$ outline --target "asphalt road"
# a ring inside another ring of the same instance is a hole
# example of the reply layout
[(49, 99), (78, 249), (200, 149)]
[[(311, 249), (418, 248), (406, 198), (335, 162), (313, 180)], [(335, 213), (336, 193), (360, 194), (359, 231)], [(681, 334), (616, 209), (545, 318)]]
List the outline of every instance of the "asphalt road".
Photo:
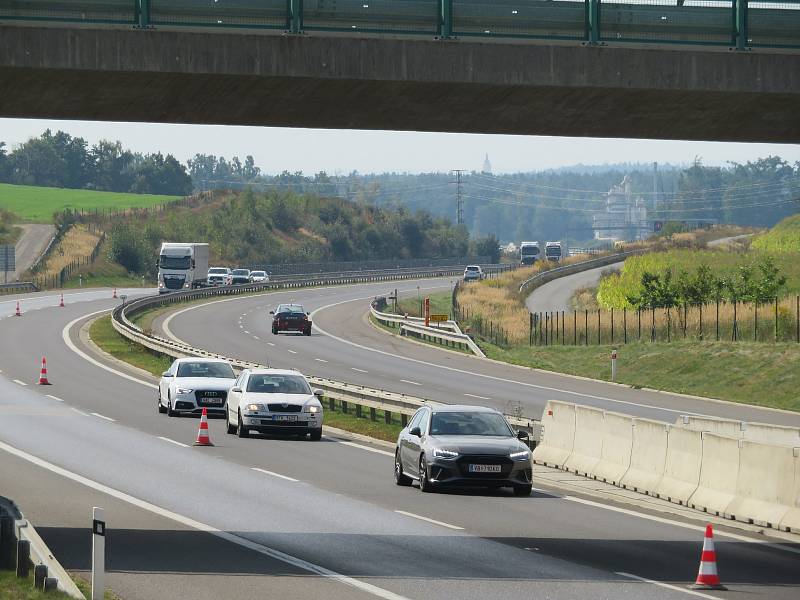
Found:
[(53, 225), (49, 224), (22, 224), (24, 225), (16, 225), (24, 230), (15, 247), (16, 257), (15, 256), (16, 267), (16, 271), (8, 276), (10, 282), (18, 280), (26, 270), (30, 268), (44, 251), (48, 243), (55, 233), (55, 229)]
[(572, 314), (571, 299), (577, 289), (596, 287), (600, 280), (602, 273), (611, 270), (620, 270), (625, 261), (621, 262), (559, 278), (547, 283), (535, 289), (526, 300), (526, 306), (530, 312), (563, 311)]
[[(109, 520), (109, 584), (128, 598), (262, 598), (266, 594), (290, 598), (590, 598), (683, 598), (697, 571), (701, 539), (696, 524), (673, 523), (586, 503), (552, 489), (540, 490), (532, 498), (515, 498), (506, 492), (422, 495), (416, 488), (397, 488), (391, 480), (392, 456), (383, 449), (328, 436), (320, 442), (265, 438), (240, 439), (224, 435), (222, 421), (211, 421), (213, 448), (188, 448), (197, 431), (197, 420), (157, 415), (152, 381), (126, 379), (87, 360), (77, 338), (83, 316), (112, 306), (110, 299), (75, 298), (62, 309), (53, 307), (52, 297), (40, 300), (45, 308), (0, 320), (0, 493), (14, 498), (69, 568), (87, 566), (90, 506), (105, 506)], [(721, 573), (732, 592), (710, 593), (708, 597), (796, 598), (800, 577), (796, 555), (746, 538), (726, 538), (722, 530), (717, 540)], [(293, 292), (296, 301), (320, 294), (320, 304), (374, 293), (376, 286)], [(281, 337), (270, 353), (287, 352), (289, 343), (305, 343), (305, 352), (321, 346), (324, 335), (309, 338)], [(243, 302), (276, 302), (279, 296), (232, 300), (216, 306), (240, 310), (228, 326), (244, 341), (237, 324)], [(41, 354), (47, 355), (52, 387), (33, 387)], [(213, 336), (223, 313), (202, 324), (202, 335)], [(678, 585), (675, 590), (640, 581), (618, 572)], [(309, 355), (294, 359), (304, 369), (315, 358)], [(339, 368), (338, 380), (360, 373)], [(350, 345), (340, 345), (343, 360)], [(198, 309), (183, 313), (188, 320)]]

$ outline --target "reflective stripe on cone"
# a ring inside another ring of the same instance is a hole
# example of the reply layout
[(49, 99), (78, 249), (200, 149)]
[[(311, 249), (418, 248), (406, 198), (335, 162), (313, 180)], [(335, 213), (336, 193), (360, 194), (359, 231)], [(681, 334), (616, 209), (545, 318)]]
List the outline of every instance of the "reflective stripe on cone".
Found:
[(722, 585), (717, 572), (716, 556), (713, 538), (713, 529), (711, 524), (707, 524), (704, 539), (700, 565), (696, 582), (690, 586), (693, 589), (720, 590), (728, 589)]

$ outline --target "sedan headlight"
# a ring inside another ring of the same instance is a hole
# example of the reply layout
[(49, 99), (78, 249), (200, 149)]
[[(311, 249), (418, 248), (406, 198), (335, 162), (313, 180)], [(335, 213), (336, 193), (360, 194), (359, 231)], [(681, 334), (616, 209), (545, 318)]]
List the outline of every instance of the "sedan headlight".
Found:
[(529, 460), (530, 456), (530, 451), (526, 450), (520, 450), (522, 451), (512, 452), (508, 456), (513, 460), (518, 461), (522, 461)]
[(189, 394), (193, 392), (193, 390), (189, 388), (183, 388), (179, 387), (177, 388), (176, 389), (176, 393), (179, 394)]
[(449, 449), (435, 448), (433, 453), (435, 458), (448, 459), (454, 459), (459, 456), (459, 452), (454, 450)]
[(303, 407), (303, 412), (306, 412), (314, 414), (319, 412), (321, 411), (321, 407), (316, 405), (307, 405)]
[(257, 412), (262, 409), (261, 405), (260, 404), (250, 403), (252, 404), (248, 404), (245, 408), (245, 410), (250, 411)]

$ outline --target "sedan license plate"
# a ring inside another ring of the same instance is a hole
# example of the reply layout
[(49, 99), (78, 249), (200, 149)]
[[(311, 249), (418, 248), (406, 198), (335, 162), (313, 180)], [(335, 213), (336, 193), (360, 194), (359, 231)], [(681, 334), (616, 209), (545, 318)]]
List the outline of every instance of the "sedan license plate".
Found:
[(500, 465), (471, 464), (470, 464), (469, 469), (470, 472), (479, 473), (497, 473), (501, 472), (502, 466)]
[(272, 417), (274, 421), (295, 421), (297, 420), (297, 416), (295, 415), (275, 415)]
[(202, 398), (201, 401), (202, 404), (208, 404), (219, 405), (223, 404), (223, 399), (221, 398)]

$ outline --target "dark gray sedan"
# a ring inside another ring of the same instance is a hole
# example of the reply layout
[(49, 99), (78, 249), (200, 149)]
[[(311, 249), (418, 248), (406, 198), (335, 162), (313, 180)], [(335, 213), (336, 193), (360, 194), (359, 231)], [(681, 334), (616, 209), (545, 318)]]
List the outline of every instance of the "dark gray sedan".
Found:
[(428, 492), (444, 486), (511, 487), (516, 495), (529, 496), (532, 489), (532, 466), (530, 449), (520, 440), (527, 438), (527, 432), (514, 433), (501, 413), (491, 408), (452, 405), (420, 408), (399, 435), (395, 455), (395, 480), (397, 485), (406, 486), (417, 479), (421, 491)]

